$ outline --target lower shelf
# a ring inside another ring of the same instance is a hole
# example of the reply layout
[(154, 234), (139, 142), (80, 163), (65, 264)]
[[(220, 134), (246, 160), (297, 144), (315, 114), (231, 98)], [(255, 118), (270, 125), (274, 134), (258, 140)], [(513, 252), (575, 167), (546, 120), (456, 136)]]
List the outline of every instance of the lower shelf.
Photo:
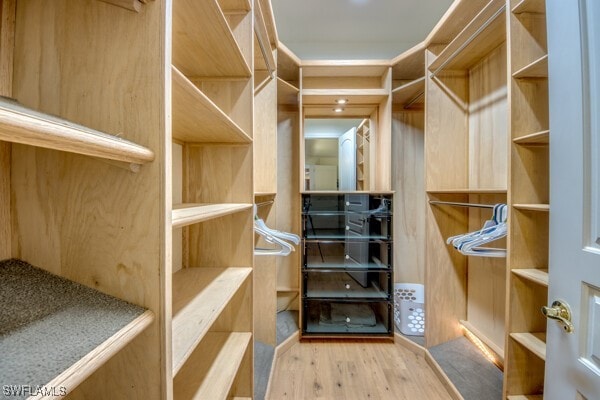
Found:
[(534, 354), (540, 359), (545, 361), (546, 353), (546, 342), (545, 344), (546, 337), (546, 333), (511, 333), (510, 336), (511, 338), (519, 343), (530, 351)]
[(507, 396), (507, 400), (543, 400), (543, 395), (510, 395), (512, 396)]
[(353, 336), (359, 335), (364, 336), (389, 336), (393, 335), (392, 316), (391, 318), (392, 307), (390, 302), (371, 302), (365, 301), (361, 302), (349, 301), (345, 302), (321, 300), (305, 300), (303, 316), (302, 331), (303, 336), (318, 335), (325, 335), (338, 336), (342, 335)]
[(174, 379), (174, 399), (180, 400), (195, 399), (226, 399), (231, 389), (246, 353), (252, 341), (252, 334), (248, 332), (235, 332), (231, 333), (211, 332), (205, 336), (200, 344)]
[[(18, 260), (0, 261), (0, 351), (2, 358), (0, 365), (0, 383), (14, 385), (44, 386), (56, 389), (56, 393), (63, 396), (71, 391), (128, 344), (154, 321), (154, 314), (150, 311), (49, 273)], [(60, 394), (62, 387), (67, 393)]]

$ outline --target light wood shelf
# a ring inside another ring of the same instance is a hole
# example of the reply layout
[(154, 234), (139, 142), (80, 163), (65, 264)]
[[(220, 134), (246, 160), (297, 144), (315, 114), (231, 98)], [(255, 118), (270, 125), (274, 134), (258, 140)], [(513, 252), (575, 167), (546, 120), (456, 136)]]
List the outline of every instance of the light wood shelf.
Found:
[(545, 361), (546, 353), (546, 342), (545, 344), (546, 337), (546, 333), (510, 333), (510, 337), (523, 346), (539, 358)]
[[(455, 69), (467, 69), (483, 58), (487, 54), (506, 40), (506, 22), (504, 16), (496, 14), (505, 8), (505, 1), (501, 0), (492, 0), (486, 6), (440, 53), (436, 59), (429, 65), (429, 70), (433, 72), (444, 69), (450, 70)], [(495, 14), (497, 16), (483, 29), (481, 29), (488, 20), (494, 17)]]
[(216, 77), (250, 77), (252, 72), (237, 41), (217, 0), (196, 1), (192, 0), (179, 0), (173, 3), (173, 24), (172, 53), (173, 63), (187, 78)]
[(0, 140), (79, 154), (130, 163), (143, 164), (154, 160), (154, 154), (152, 150), (121, 138), (76, 124), (64, 119), (35, 111), (25, 107), (10, 99), (0, 98)]
[(507, 396), (507, 400), (543, 400), (543, 395), (510, 395), (512, 396)]
[(549, 130), (544, 130), (542, 131), (527, 135), (518, 137), (512, 140), (514, 143), (522, 145), (549, 145), (549, 138), (550, 134)]
[(299, 89), (288, 82), (278, 77), (277, 80), (277, 103), (280, 104), (293, 105), (298, 104), (298, 99)]
[(513, 208), (520, 210), (534, 211), (543, 212), (549, 212), (550, 208), (549, 204), (513, 204)]
[(544, 287), (548, 287), (549, 278), (548, 273), (548, 269), (512, 269), (511, 272), (515, 275), (519, 276), (535, 283)]
[(172, 285), (173, 299), (172, 303), (173, 311), (172, 331), (173, 345), (173, 374), (176, 375), (188, 358), (192, 355), (194, 350), (203, 338), (237, 291), (243, 284), (251, 273), (252, 269), (248, 267), (210, 268), (184, 268), (173, 275)]
[(173, 119), (172, 134), (173, 138), (186, 142), (208, 142), (231, 143), (248, 143), (252, 140), (245, 131), (241, 128), (199, 89), (177, 69), (173, 65), (172, 70), (172, 107)]
[(545, 0), (521, 0), (513, 7), (511, 11), (513, 14), (528, 13), (545, 13)]
[(342, 98), (348, 99), (347, 105), (366, 104), (378, 104), (389, 95), (388, 90), (384, 89), (375, 89), (304, 89), (302, 93), (302, 103), (308, 105), (331, 105), (331, 109), (337, 107), (336, 100)]
[(527, 65), (515, 72), (512, 76), (517, 79), (536, 78), (548, 78), (548, 55), (544, 55), (531, 63)]
[(175, 206), (174, 207), (172, 213), (172, 224), (173, 228), (177, 228), (232, 214), (252, 208), (252, 204), (233, 204), (229, 203), (219, 204), (194, 204), (187, 203)]
[(226, 399), (232, 387), (245, 354), (252, 342), (252, 334), (248, 332), (233, 332), (229, 333), (217, 332), (209, 332), (205, 337), (200, 345), (174, 380), (174, 399), (180, 400), (195, 399)]
[(405, 106), (410, 102), (415, 101), (414, 105), (415, 104), (422, 104), (424, 100), (416, 101), (415, 100), (419, 96), (423, 99), (425, 88), (425, 76), (417, 79), (396, 88), (392, 90), (393, 102)]
[(426, 192), (433, 195), (440, 194), (438, 195), (451, 194), (498, 194), (502, 195), (507, 193), (507, 189), (442, 189), (440, 190), (427, 190)]
[(274, 197), (278, 194), (275, 192), (255, 192), (254, 195), (256, 197)]

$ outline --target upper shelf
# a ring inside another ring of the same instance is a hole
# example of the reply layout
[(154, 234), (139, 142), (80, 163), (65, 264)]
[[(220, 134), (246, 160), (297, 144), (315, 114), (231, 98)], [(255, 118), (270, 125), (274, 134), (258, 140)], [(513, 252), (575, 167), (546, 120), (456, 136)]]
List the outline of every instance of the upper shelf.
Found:
[(301, 62), (299, 58), (294, 54), (283, 44), (279, 41), (278, 46), (277, 69), (277, 75), (282, 79), (289, 82), (299, 82), (299, 66)]
[(173, 207), (172, 216), (172, 224), (173, 228), (181, 227), (201, 222), (246, 210), (251, 208), (252, 204), (234, 204), (227, 203), (223, 204), (184, 204)]
[(360, 104), (378, 104), (388, 96), (389, 94), (388, 90), (384, 89), (304, 89), (302, 93), (302, 99), (303, 105), (318, 105), (331, 104), (332, 108), (336, 105), (336, 100), (340, 98), (344, 98), (348, 100), (347, 104), (351, 105)]
[(548, 78), (548, 55), (545, 55), (520, 69), (513, 74), (513, 77), (518, 79), (533, 78)]
[(507, 193), (507, 189), (463, 189), (458, 188), (454, 189), (429, 190), (426, 191), (426, 192), (433, 195), (454, 194), (497, 194), (502, 195)]
[(173, 358), (173, 374), (175, 375), (181, 368), (221, 313), (252, 271), (250, 267), (208, 268), (184, 268), (173, 275), (173, 300), (172, 304), (173, 310), (172, 334)]
[(253, 140), (226, 114), (176, 68), (172, 66), (172, 137), (185, 142), (208, 142), (231, 143), (249, 143)]
[(529, 13), (545, 13), (545, 0), (521, 0), (511, 9), (512, 13), (517, 14), (528, 12)]
[(80, 154), (125, 162), (140, 164), (154, 160), (154, 153), (149, 149), (124, 139), (85, 127), (57, 117), (35, 111), (27, 108), (10, 99), (0, 98), (0, 140)]
[(150, 311), (49, 273), (18, 260), (7, 260), (0, 263), (0, 291), (3, 295), (0, 304), (0, 330), (2, 358), (0, 365), (0, 382), (14, 384), (60, 388), (65, 387), (70, 392), (128, 344), (154, 321), (154, 314)]
[(398, 87), (392, 91), (393, 99), (393, 103), (402, 105), (407, 107), (413, 104), (423, 104), (423, 97), (425, 90), (425, 76), (417, 79)]
[(483, 56), (487, 54), (506, 40), (506, 22), (504, 16), (506, 4), (504, 0), (492, 0), (488, 4), (440, 53), (436, 59), (431, 64), (429, 68), (434, 74), (444, 69), (467, 69), (479, 61)]
[(291, 84), (285, 81), (280, 78), (277, 78), (277, 103), (280, 104), (290, 105), (294, 105), (298, 104), (298, 97), (299, 89)]
[(190, 78), (213, 77), (250, 77), (252, 72), (219, 4), (216, 0), (205, 0), (201, 1), (189, 0), (178, 0), (173, 2), (173, 39), (172, 50), (173, 64), (185, 75)]

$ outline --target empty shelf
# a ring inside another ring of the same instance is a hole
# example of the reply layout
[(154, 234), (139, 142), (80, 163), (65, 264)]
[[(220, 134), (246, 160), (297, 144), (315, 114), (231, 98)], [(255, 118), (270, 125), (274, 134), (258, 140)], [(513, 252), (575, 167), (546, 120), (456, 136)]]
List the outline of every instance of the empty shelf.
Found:
[(514, 143), (522, 145), (545, 145), (549, 144), (549, 134), (550, 136), (549, 130), (545, 130), (513, 139)]
[(504, 189), (460, 189), (456, 188), (456, 189), (429, 190), (425, 191), (429, 194), (460, 194), (506, 194), (508, 190)]
[(252, 139), (226, 114), (176, 68), (172, 66), (172, 132), (173, 138), (186, 142), (250, 143)]
[(172, 52), (173, 64), (185, 75), (192, 78), (209, 77), (250, 77), (252, 72), (217, 0), (205, 0), (201, 1), (189, 0), (179, 0), (173, 3), (173, 25)]
[(134, 143), (109, 134), (91, 129), (71, 122), (61, 118), (42, 113), (29, 109), (10, 99), (0, 98), (0, 140), (97, 157), (125, 162), (141, 164), (154, 160), (154, 153), (149, 149)]
[(429, 70), (436, 73), (444, 69), (467, 69), (480, 60), (484, 56), (497, 47), (506, 40), (506, 22), (503, 13), (505, 9), (505, 1), (501, 0), (491, 0), (486, 6), (440, 53), (436, 60), (431, 63)]
[(0, 366), (0, 380), (5, 384), (56, 387), (64, 387), (70, 392), (123, 348), (154, 321), (154, 314), (150, 311), (49, 273), (24, 262), (12, 259), (0, 262), (0, 351), (2, 355)]
[(378, 104), (389, 95), (388, 90), (384, 89), (304, 89), (302, 93), (302, 103), (308, 105), (331, 105), (332, 110), (336, 105), (336, 100), (340, 98), (344, 98), (348, 100), (348, 105), (365, 104)]
[(521, 0), (511, 9), (512, 13), (517, 14), (528, 12), (529, 13), (545, 13), (545, 0)]
[(299, 89), (282, 79), (278, 77), (277, 80), (277, 98), (278, 96), (277, 102), (278, 104), (293, 105), (298, 104), (298, 97)]
[(246, 352), (251, 342), (252, 334), (248, 332), (234, 333), (209, 332), (200, 345), (174, 380), (174, 398), (178, 400), (197, 399), (226, 399), (231, 389), (238, 371), (243, 361)]
[(251, 5), (250, 0), (219, 0), (219, 4), (220, 4), (224, 13), (228, 13), (232, 12), (234, 13), (247, 12), (251, 9)]
[(534, 354), (541, 359), (545, 361), (546, 351), (546, 342), (545, 344), (546, 337), (546, 333), (511, 333), (510, 336), (512, 338), (530, 351)]
[(549, 278), (547, 269), (513, 269), (510, 271), (514, 274), (526, 279), (543, 286), (548, 287)]
[(534, 211), (545, 212), (549, 212), (550, 208), (549, 204), (513, 204), (513, 208), (520, 210)]
[(526, 66), (513, 73), (513, 77), (518, 79), (531, 78), (548, 78), (548, 55), (544, 55)]
[(252, 208), (252, 204), (231, 204), (227, 203), (223, 204), (188, 204), (190, 203), (174, 206), (172, 213), (172, 224), (173, 228), (185, 226), (201, 222), (246, 210)]
[(403, 85), (397, 88), (392, 91), (393, 97), (393, 103), (402, 105), (407, 106), (411, 101), (414, 104), (422, 104), (424, 101), (416, 101), (420, 99), (418, 98), (423, 98), (425, 89), (425, 77), (422, 77), (413, 81)]
[(173, 375), (177, 373), (192, 354), (197, 345), (207, 333), (209, 329), (250, 274), (252, 270), (248, 267), (232, 267), (228, 268), (184, 268), (173, 275), (172, 289), (173, 295), (172, 305), (173, 309), (172, 335), (173, 347)]
[(512, 396), (507, 396), (507, 400), (543, 400), (543, 395), (510, 395)]

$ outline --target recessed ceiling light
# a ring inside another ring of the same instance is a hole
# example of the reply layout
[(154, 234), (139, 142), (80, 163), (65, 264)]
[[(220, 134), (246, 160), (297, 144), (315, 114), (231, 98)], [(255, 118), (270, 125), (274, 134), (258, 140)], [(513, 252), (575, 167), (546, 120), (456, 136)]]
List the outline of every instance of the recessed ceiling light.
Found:
[(338, 99), (337, 98), (336, 103), (341, 105), (344, 104), (348, 103), (348, 99)]
[(337, 113), (339, 113), (343, 111), (343, 108), (337, 107), (339, 108), (334, 108), (333, 111)]

